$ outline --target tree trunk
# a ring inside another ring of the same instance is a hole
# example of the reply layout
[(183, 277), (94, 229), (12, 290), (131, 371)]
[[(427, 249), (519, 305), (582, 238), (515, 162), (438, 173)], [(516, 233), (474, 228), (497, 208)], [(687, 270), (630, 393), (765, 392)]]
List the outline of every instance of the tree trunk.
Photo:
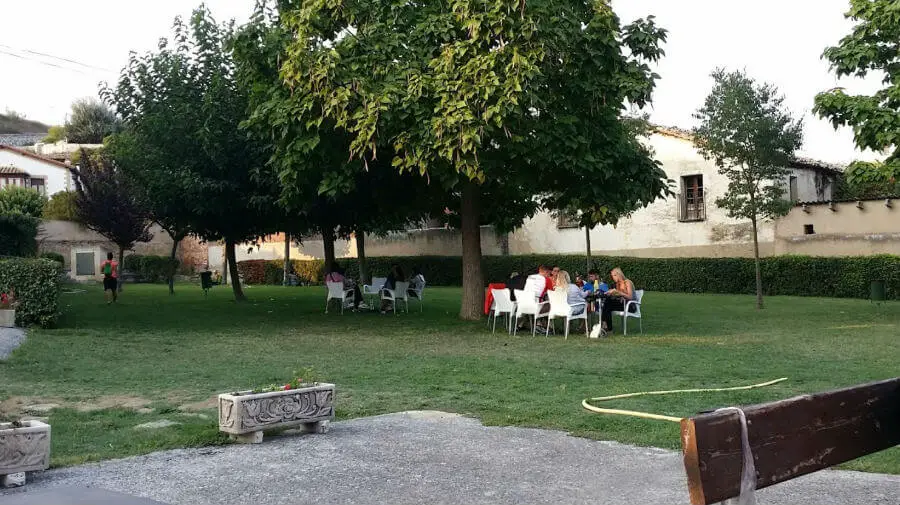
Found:
[(228, 269), (229, 265), (228, 261), (227, 252), (223, 254), (222, 275), (222, 284), (226, 286), (229, 282), (229, 278)]
[(763, 309), (762, 283), (761, 278), (760, 263), (758, 237), (757, 221), (755, 215), (751, 220), (753, 233), (754, 245), (755, 270), (756, 282), (756, 299), (757, 309), (759, 310)]
[(473, 181), (467, 181), (462, 188), (461, 217), (462, 248), (463, 289), (460, 314), (460, 318), (466, 320), (479, 320), (482, 314), (484, 299), (484, 280), (483, 276), (480, 229), (480, 213), (479, 204), (480, 188)]
[(367, 284), (369, 279), (369, 274), (365, 251), (365, 231), (361, 230), (357, 230), (356, 234), (356, 238), (358, 261), (360, 276), (359, 282), (363, 284)]
[(242, 302), (247, 300), (243, 292), (237, 268), (236, 260), (235, 247), (234, 241), (230, 239), (226, 239), (226, 260), (231, 276), (231, 282), (235, 300), (237, 302)]
[(585, 229), (586, 251), (586, 265), (587, 269), (584, 277), (585, 279), (592, 268), (591, 243), (590, 236), (591, 228), (586, 226)]
[(283, 277), (283, 286), (289, 286), (290, 261), (290, 250), (291, 236), (289, 232), (285, 232), (285, 243), (284, 254)]
[(325, 264), (326, 271), (328, 271), (335, 262), (335, 236), (334, 229), (330, 227), (322, 227), (322, 236), (324, 248)]
[[(173, 243), (170, 256), (170, 260), (173, 265), (176, 257), (177, 249), (178, 245), (182, 239), (182, 237), (173, 237)], [(170, 276), (169, 274), (168, 282), (169, 290), (169, 294), (172, 295), (174, 294), (174, 270)]]
[(498, 239), (502, 256), (509, 256), (509, 233), (500, 233), (495, 227), (495, 233), (497, 233), (500, 239)]
[[(125, 249), (121, 246), (119, 246), (118, 257), (118, 270), (117, 275), (124, 267), (124, 251)], [(117, 291), (122, 292), (123, 285), (123, 281), (120, 275), (117, 279)]]

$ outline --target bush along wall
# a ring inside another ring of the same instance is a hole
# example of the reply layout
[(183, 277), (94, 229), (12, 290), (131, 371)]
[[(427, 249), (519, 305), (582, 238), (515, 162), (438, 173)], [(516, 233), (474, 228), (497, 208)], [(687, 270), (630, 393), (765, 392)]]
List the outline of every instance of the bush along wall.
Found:
[[(900, 256), (882, 255), (862, 257), (833, 257), (781, 256), (764, 258), (761, 263), (764, 291), (766, 295), (781, 295), (868, 298), (872, 281), (885, 280), (887, 299), (900, 299)], [(606, 279), (611, 268), (620, 267), (639, 289), (668, 292), (743, 294), (755, 294), (755, 269), (753, 258), (644, 258), (598, 256), (593, 258), (592, 265)], [(384, 277), (392, 264), (399, 264), (408, 275), (414, 265), (420, 268), (430, 286), (461, 286), (461, 257), (417, 256), (412, 257), (369, 257), (368, 262), (371, 275)], [(586, 258), (582, 255), (527, 255), (523, 256), (488, 256), (483, 259), (485, 282), (503, 282), (512, 272), (527, 273), (534, 272), (539, 264), (556, 265), (573, 275), (586, 273)], [(247, 284), (282, 284), (282, 260), (251, 260), (239, 262), (239, 271)], [(292, 260), (294, 270), (304, 284), (321, 284), (324, 277), (324, 261)], [(359, 279), (357, 259), (339, 259), (339, 263), (346, 269), (348, 276)]]
[(28, 326), (37, 325), (45, 327), (52, 326), (55, 322), (59, 314), (59, 295), (62, 270), (60, 264), (53, 260), (42, 259), (9, 258), (11, 259), (0, 259), (0, 292), (14, 291), (16, 302), (16, 324), (20, 326)]
[(153, 283), (162, 282), (166, 282), (168, 278), (176, 273), (180, 262), (167, 256), (143, 255), (132, 254), (125, 257), (123, 261), (123, 267), (125, 271), (137, 274), (143, 282), (149, 282)]

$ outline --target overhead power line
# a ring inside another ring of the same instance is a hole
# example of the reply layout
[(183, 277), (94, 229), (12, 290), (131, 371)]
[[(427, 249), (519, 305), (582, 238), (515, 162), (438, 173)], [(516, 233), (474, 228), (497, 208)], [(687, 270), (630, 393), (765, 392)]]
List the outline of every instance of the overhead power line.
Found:
[[(86, 75), (99, 72), (112, 73), (113, 71), (105, 68), (80, 62), (72, 59), (60, 57), (45, 53), (24, 49), (17, 48), (4, 44), (0, 44), (0, 53), (4, 54), (24, 60), (48, 66), (71, 71)], [(95, 72), (87, 72), (81, 69), (55, 63), (51, 61), (47, 61), (41, 58), (47, 58), (63, 62), (93, 70)], [(37, 58), (27, 56), (11, 51), (15, 51), (41, 57)]]

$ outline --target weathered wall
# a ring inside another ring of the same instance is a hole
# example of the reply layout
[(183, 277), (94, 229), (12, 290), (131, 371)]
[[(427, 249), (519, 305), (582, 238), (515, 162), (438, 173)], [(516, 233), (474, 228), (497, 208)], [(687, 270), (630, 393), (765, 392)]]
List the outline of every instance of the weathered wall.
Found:
[[(64, 256), (65, 262), (65, 267), (70, 277), (80, 280), (89, 280), (96, 279), (97, 275), (88, 275), (76, 276), (74, 266), (77, 254), (93, 252), (96, 266), (103, 260), (109, 251), (118, 256), (118, 247), (100, 235), (77, 223), (66, 221), (45, 221), (41, 223), (37, 238), (40, 252), (56, 252)], [(139, 254), (167, 255), (171, 253), (172, 240), (166, 232), (157, 226), (152, 226), (151, 231), (153, 238), (150, 242), (136, 244), (134, 251), (127, 251)]]
[[(750, 222), (727, 218), (725, 211), (715, 205), (716, 198), (723, 196), (727, 190), (728, 179), (720, 174), (713, 163), (704, 159), (689, 141), (657, 134), (652, 136), (650, 142), (668, 177), (675, 181), (674, 192), (681, 192), (681, 177), (690, 175), (703, 174), (707, 220), (698, 222), (679, 222), (677, 198), (673, 197), (655, 202), (645, 209), (639, 210), (630, 218), (621, 221), (617, 227), (598, 227), (591, 231), (591, 250), (600, 254), (619, 254), (655, 257), (680, 257), (703, 256), (718, 257), (752, 255), (752, 236)], [(510, 254), (550, 253), (585, 253), (585, 233), (583, 229), (558, 229), (556, 220), (548, 213), (541, 213), (525, 223), (523, 227), (510, 236)], [(771, 223), (761, 223), (759, 235), (762, 254), (771, 254), (774, 235)]]
[[(891, 254), (900, 255), (900, 202), (892, 202), (891, 207), (886, 206), (885, 200), (861, 201), (861, 209), (856, 202), (830, 204), (820, 204), (795, 207), (787, 216), (777, 221), (775, 229), (775, 254), (796, 254), (822, 256), (851, 256), (881, 254)], [(814, 234), (806, 234), (805, 225), (812, 225)]]

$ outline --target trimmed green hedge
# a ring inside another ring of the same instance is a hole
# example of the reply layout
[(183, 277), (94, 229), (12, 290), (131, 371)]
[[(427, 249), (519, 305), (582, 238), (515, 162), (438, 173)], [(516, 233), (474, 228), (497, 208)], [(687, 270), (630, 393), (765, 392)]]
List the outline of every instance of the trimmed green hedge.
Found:
[(17, 303), (16, 310), (16, 319), (17, 325), (24, 326), (39, 325), (45, 327), (53, 325), (59, 314), (58, 304), (60, 287), (61, 271), (60, 265), (55, 261), (47, 259), (38, 259), (13, 258), (9, 259), (0, 259), (0, 291), (7, 292), (12, 289), (15, 293)]
[(153, 283), (164, 282), (176, 273), (180, 262), (167, 256), (143, 255), (132, 254), (125, 257), (123, 261), (123, 266), (125, 271), (137, 274), (143, 281)]
[[(780, 256), (762, 259), (763, 292), (768, 295), (783, 295), (868, 298), (871, 280), (885, 280), (887, 299), (900, 299), (900, 256), (883, 255), (862, 257), (834, 257)], [(613, 267), (619, 266), (639, 289), (670, 292), (755, 294), (755, 272), (753, 258), (646, 258), (597, 256), (593, 258), (593, 266), (606, 278)], [(414, 265), (421, 269), (429, 286), (461, 286), (462, 265), (460, 257), (419, 256), (415, 257), (368, 257), (369, 270), (373, 276), (385, 276), (392, 264), (398, 263), (408, 275)], [(532, 255), (528, 256), (484, 256), (485, 282), (501, 282), (509, 277), (511, 272), (533, 272), (540, 264), (557, 265), (573, 274), (586, 272), (586, 260), (584, 255)], [(281, 284), (283, 261), (252, 260), (239, 263), (239, 269), (248, 284)], [(293, 260), (294, 270), (304, 283), (319, 284), (324, 276), (324, 262), (320, 260), (306, 261)], [(337, 260), (352, 278), (359, 278), (358, 266), (355, 259)]]
[(40, 254), (41, 258), (49, 259), (55, 261), (59, 263), (62, 268), (65, 264), (65, 259), (63, 255), (59, 253), (48, 251), (49, 252), (44, 252)]

